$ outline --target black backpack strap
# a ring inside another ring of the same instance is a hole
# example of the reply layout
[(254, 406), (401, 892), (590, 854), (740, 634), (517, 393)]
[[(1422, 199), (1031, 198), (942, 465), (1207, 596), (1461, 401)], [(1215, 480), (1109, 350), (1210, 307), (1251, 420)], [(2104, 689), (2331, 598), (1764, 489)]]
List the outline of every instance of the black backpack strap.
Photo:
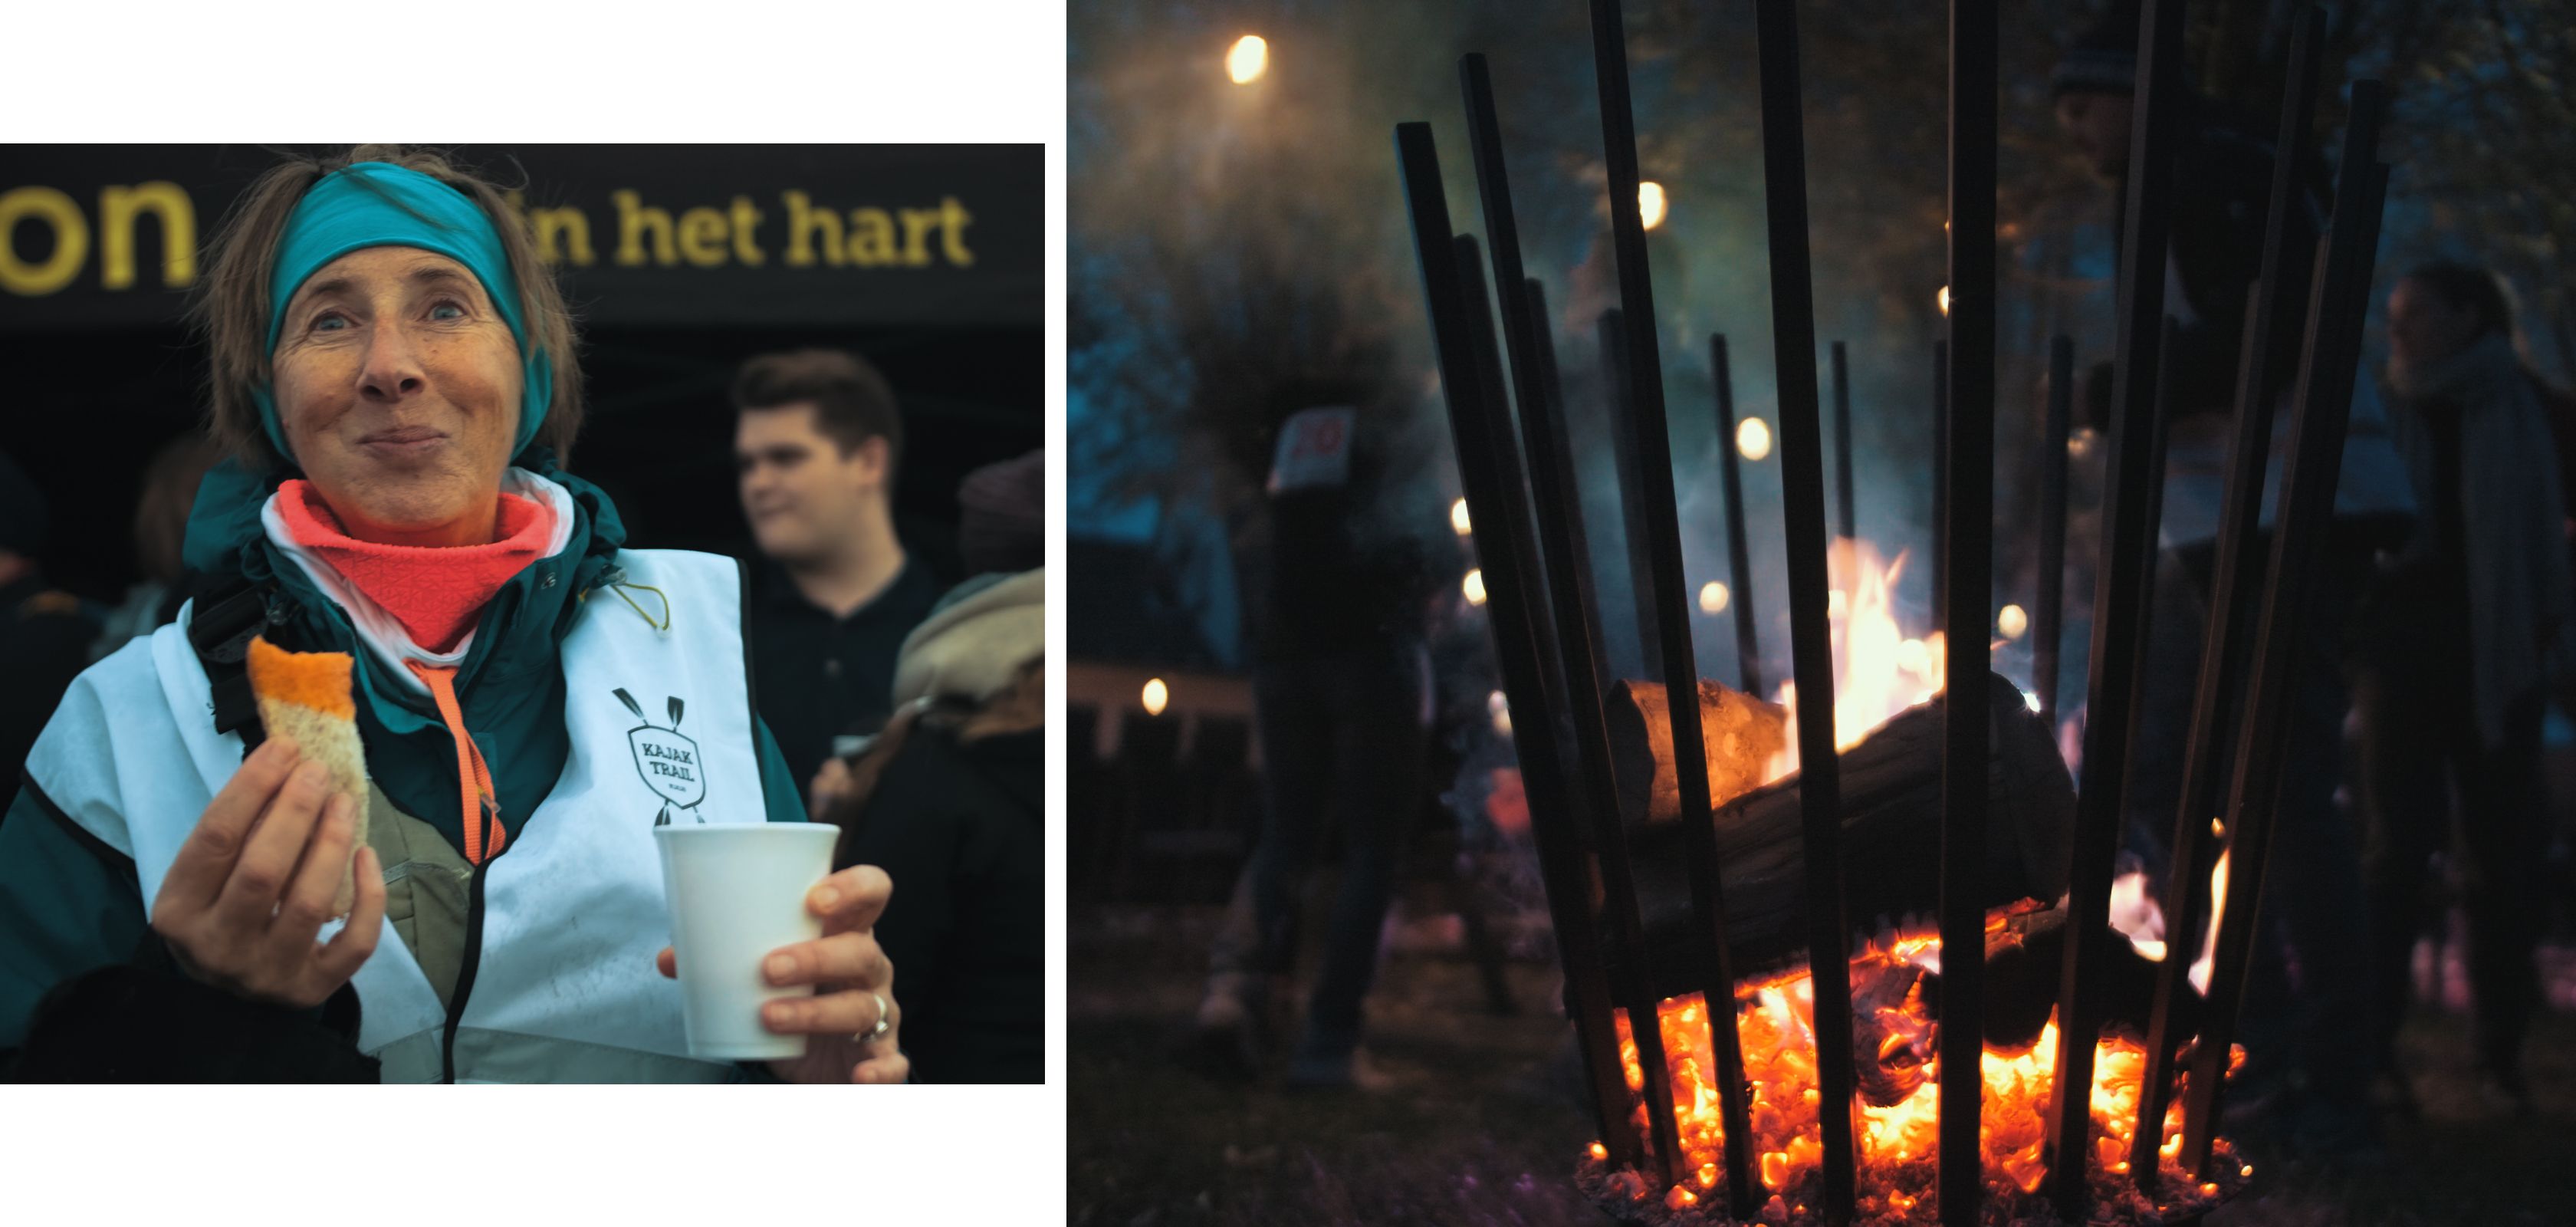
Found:
[(216, 733), (240, 731), (246, 755), (264, 740), (264, 731), (245, 666), (249, 642), (273, 621), (268, 587), (237, 578), (222, 582), (199, 596), (187, 632), (189, 642), (210, 680)]

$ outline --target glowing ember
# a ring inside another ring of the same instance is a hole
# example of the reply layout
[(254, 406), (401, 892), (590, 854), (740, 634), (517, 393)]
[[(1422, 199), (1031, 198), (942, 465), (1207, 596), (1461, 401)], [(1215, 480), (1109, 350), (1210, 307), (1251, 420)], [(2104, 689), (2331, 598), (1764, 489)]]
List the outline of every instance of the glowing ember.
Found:
[[(1889, 1091), (1893, 1101), (1878, 1107), (1867, 1093), (1855, 1102), (1861, 1224), (1937, 1223), (1938, 1086), (1937, 1025), (1916, 970), (1938, 965), (1938, 938), (1915, 935), (1853, 960), (1860, 1040), (1879, 1057), (1874, 1070), (1864, 1060), (1863, 1086)], [(1741, 985), (1739, 999), (1753, 1003), (1736, 1020), (1753, 1095), (1750, 1111), (1762, 1192), (1773, 1197), (1757, 1217), (1763, 1223), (1802, 1223), (1821, 1192), (1821, 1159), (1811, 983), (1803, 970)], [(2183, 1096), (2175, 1095), (2164, 1122), (2162, 1197), (2150, 1204), (2125, 1173), (2146, 1058), (2142, 1046), (2130, 1039), (2109, 1034), (2099, 1043), (2090, 1095), (2093, 1146), (2087, 1155), (2098, 1221), (2107, 1209), (2115, 1220), (2156, 1221), (2189, 1207), (2207, 1208), (2233, 1189), (2194, 1181), (2178, 1164)], [(1985, 1050), (1979, 1071), (1986, 1084), (1980, 1133), (1989, 1202), (2011, 1221), (2045, 1221), (2045, 1110), (2053, 1086), (2054, 1019), (2027, 1051)], [(1701, 996), (1663, 1000), (1658, 1011), (1688, 1186), (1706, 1190), (1721, 1186), (1724, 1157), (1720, 1107)], [(1596, 1142), (1583, 1173), (1597, 1195), (1661, 1203), (1660, 1222), (1725, 1222), (1722, 1196), (1702, 1197), (1680, 1184), (1661, 1191), (1635, 1170), (1607, 1171), (1605, 1149)], [(1625, 1013), (1615, 1015), (1634, 1128), (1650, 1150), (1643, 1074)], [(2249, 1176), (2222, 1139), (2215, 1171)]]

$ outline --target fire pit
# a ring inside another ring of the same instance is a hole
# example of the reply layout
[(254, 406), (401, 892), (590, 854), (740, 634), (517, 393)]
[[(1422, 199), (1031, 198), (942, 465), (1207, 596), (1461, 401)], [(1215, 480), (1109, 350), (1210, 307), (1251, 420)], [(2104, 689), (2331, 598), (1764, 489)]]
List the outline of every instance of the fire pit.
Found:
[[(1855, 1222), (1880, 1227), (1938, 1224), (1937, 1168), (1939, 1061), (1935, 1045), (1937, 994), (1926, 994), (1924, 972), (1938, 974), (1939, 939), (1929, 934), (1899, 938), (1850, 962), (1861, 1035), (1876, 1035), (1875, 1058), (1861, 1063), (1864, 1090), (1858, 1116), (1859, 1185)], [(1737, 1029), (1752, 1087), (1752, 1120), (1764, 1201), (1751, 1221), (1773, 1225), (1821, 1222), (1819, 1095), (1810, 977), (1799, 971), (1743, 984), (1739, 998), (1759, 1003), (1737, 1017)], [(1702, 997), (1694, 994), (1660, 1003), (1660, 1030), (1688, 1180), (1666, 1188), (1608, 1160), (1608, 1147), (1596, 1142), (1578, 1163), (1578, 1182), (1604, 1209), (1622, 1221), (1657, 1224), (1731, 1223), (1721, 1191), (1722, 1133)], [(2179, 1163), (2184, 1113), (2178, 1096), (2166, 1112), (2155, 1193), (2143, 1192), (2128, 1158), (2146, 1064), (2146, 1050), (2133, 1039), (2113, 1036), (2097, 1045), (2090, 1099), (2093, 1146), (2088, 1156), (2089, 1222), (2176, 1222), (2205, 1212), (2235, 1194), (2253, 1174), (2223, 1138), (2214, 1145), (2219, 1161), (2210, 1181), (2198, 1180)], [(2054, 1023), (2018, 1052), (1987, 1046), (1982, 1059), (1981, 1167), (1988, 1221), (2036, 1226), (2061, 1222), (2041, 1188), (2048, 1172), (2044, 1110), (2053, 1088)], [(1641, 1146), (1646, 1133), (1645, 1075), (1625, 1012), (1615, 1015), (1625, 1082), (1633, 1107), (1627, 1119)]]
[[(2079, 790), (2011, 684), (1991, 676), (1999, 15), (1991, 0), (1952, 0), (1948, 286), (1937, 503), (1939, 632), (1908, 639), (1879, 617), (1891, 579), (1853, 545), (1838, 608), (1830, 575), (1794, 0), (1755, 0), (1792, 671), (1777, 707), (1711, 684), (1697, 670), (1645, 238), (1619, 0), (1590, 0), (1619, 308), (1602, 319), (1615, 372), (1606, 414), (1629, 454), (1619, 486), (1652, 678), (1609, 688), (1544, 294), (1523, 269), (1486, 63), (1471, 53), (1459, 65), (1489, 246), (1453, 232), (1429, 124), (1398, 124), (1396, 148), (1504, 688), (1599, 1139), (1578, 1165), (1579, 1184), (1620, 1219), (1642, 1222), (2121, 1224), (2192, 1219), (2234, 1193), (2253, 1173), (2213, 1131), (2248, 969), (2293, 681), (2287, 629), (2298, 622), (2343, 446), (2388, 169), (2375, 157), (2385, 89), (2354, 83), (2331, 224), (2313, 285), (2280, 508), (2268, 557), (2254, 550), (2270, 417), (2241, 378), (2210, 624), (2163, 911), (2178, 942), (2151, 954), (2113, 928), (2114, 879), (2157, 521), (2163, 278), (2123, 277)], [(2169, 242), (2182, 42), (2181, 0), (2145, 0), (2122, 265), (2156, 268)], [(2280, 295), (2284, 223), (2317, 83), (2322, 16), (2299, 16), (2259, 292)], [(1743, 659), (1755, 660), (1742, 516), (1729, 513)], [(2215, 784), (2212, 711), (2242, 707), (2228, 787)], [(1938, 923), (1891, 932), (1851, 957), (1850, 924), (1930, 912)], [(1720, 438), (1733, 434), (1724, 342), (1711, 338)], [(2223, 607), (2238, 598), (2262, 602), (2250, 636)], [(2183, 942), (2206, 932), (2205, 973), (2190, 975)], [(1942, 946), (1984, 948), (1941, 971)], [(2248, 317), (2269, 328), (2271, 297)]]

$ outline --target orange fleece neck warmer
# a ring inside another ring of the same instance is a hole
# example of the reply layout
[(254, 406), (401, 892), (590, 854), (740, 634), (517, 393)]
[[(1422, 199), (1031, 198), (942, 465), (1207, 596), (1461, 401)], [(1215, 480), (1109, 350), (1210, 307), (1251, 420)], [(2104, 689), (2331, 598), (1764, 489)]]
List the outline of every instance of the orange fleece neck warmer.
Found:
[(310, 481), (298, 477), (280, 484), (277, 504), (293, 543), (327, 561), (359, 591), (395, 618), (421, 649), (448, 653), (473, 625), (481, 609), (501, 587), (544, 554), (553, 537), (554, 514), (548, 505), (508, 493), (499, 494), (498, 539), (482, 546), (432, 547), (379, 544), (350, 538)]

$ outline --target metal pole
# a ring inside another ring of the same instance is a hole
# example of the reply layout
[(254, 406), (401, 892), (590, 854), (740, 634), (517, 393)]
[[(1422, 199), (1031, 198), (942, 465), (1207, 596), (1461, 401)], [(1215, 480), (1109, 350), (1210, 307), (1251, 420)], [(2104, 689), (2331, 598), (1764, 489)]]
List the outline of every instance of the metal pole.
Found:
[(2072, 339), (2060, 334), (2051, 342), (2048, 399), (2040, 462), (2039, 550), (2036, 607), (2032, 612), (2033, 642), (2033, 683), (2039, 699), (2041, 722), (2054, 733), (2056, 729), (2064, 598), (2063, 592), (2067, 505), (2068, 445), (2071, 422), (2073, 351)]
[(1949, 535), (1950, 511), (1948, 502), (1950, 454), (1950, 342), (1941, 339), (1934, 344), (1933, 430), (1933, 459), (1934, 467), (1931, 556), (1934, 593), (1935, 629), (1948, 633), (1947, 551)]
[(2297, 172), (2308, 150), (2320, 69), (2321, 9), (2303, 8), (2293, 34), (2261, 264), (2252, 291), (2235, 399), (2237, 425), (2229, 456), (2206, 631), (2164, 897), (2168, 955), (2158, 972), (2148, 1031), (2147, 1065), (2130, 1159), (2131, 1173), (2142, 1189), (2153, 1190), (2173, 1072), (2172, 1051), (2184, 1037), (2176, 1032), (2175, 1006), (2191, 991), (2187, 978), (2202, 923), (2206, 879), (2218, 840), (2210, 829), (2217, 809), (2218, 745), (2243, 685), (2250, 642), (2238, 611), (2260, 581), (2259, 509), (2273, 418), (2271, 390), (2265, 386), (2277, 318), (2289, 296), (2287, 225), (2304, 192)]
[[(1512, 449), (1499, 371), (1486, 371), (1470, 310), (1483, 310), (1481, 292), (1470, 304), (1452, 234), (1431, 131), (1427, 124), (1405, 122), (1395, 129), (1397, 151), (1453, 437), (1474, 530), (1473, 543), (1487, 582), (1489, 615), (1508, 698), (1524, 713), (1558, 711), (1546, 692), (1531, 613), (1535, 600), (1523, 489)], [(1663, 1053), (1643, 964), (1642, 922), (1614, 808), (1594, 815), (1607, 828), (1602, 867), (1607, 910), (1624, 957), (1630, 1010), (1644, 1007), (1644, 1024), (1634, 1028), (1656, 1154), (1667, 1173), (1679, 1163), (1679, 1150)], [(1554, 816), (1574, 813), (1549, 718), (1515, 721), (1515, 740), (1535, 827)], [(1602, 962), (1587, 922), (1559, 928), (1569, 981), (1585, 981)], [(1552, 919), (1583, 910), (1586, 888), (1549, 880)], [(1606, 1128), (1605, 1147), (1624, 1130)], [(1569, 858), (1551, 855), (1561, 873)]]
[(2071, 851), (2068, 924), (2058, 1006), (2059, 1031), (2048, 1123), (2051, 1168), (2047, 1186), (2060, 1217), (2078, 1217), (2088, 1203), (2089, 1094), (2103, 1009), (2100, 977), (2107, 962), (2108, 912), (2113, 856), (2119, 835), (2138, 641), (2146, 612), (2145, 561), (2154, 544), (2144, 512), (2152, 492), (2153, 379), (2164, 309), (2162, 272), (2170, 231), (2173, 152), (2178, 138), (2184, 0), (2144, 0), (2122, 255), (2112, 443), (2093, 631), (2081, 785)]
[[(1554, 447), (1540, 426), (1554, 395), (1552, 363), (1542, 356), (1530, 298), (1535, 285), (1523, 273), (1516, 225), (1486, 62), (1480, 54), (1463, 56), (1460, 68), (1474, 162), (1517, 401), (1542, 552), (1556, 639), (1539, 643), (1540, 655), (1554, 658), (1560, 669), (1549, 675), (1566, 710), (1550, 713), (1549, 727), (1595, 725), (1601, 720), (1591, 649), (1588, 560), (1581, 557), (1570, 483), (1559, 480), (1567, 464), (1562, 448)], [(1598, 1017), (1589, 1015), (1595, 1001), (1584, 998), (1583, 1043), (1601, 1128), (1617, 1162), (1633, 1165), (1638, 1157), (1634, 1136), (1625, 1125), (1624, 1085), (1605, 982), (1597, 999)], [(1577, 766), (1578, 805), (1611, 804), (1608, 790), (1591, 786), (1601, 777), (1580, 746), (1580, 733), (1571, 759)], [(1469, 270), (1461, 274), (1472, 299), (1477, 293), (1479, 279)], [(1573, 880), (1588, 885), (1588, 874)]]
[(1715, 1059), (1731, 1200), (1738, 1218), (1753, 1213), (1754, 1165), (1747, 1082), (1736, 1024), (1737, 1008), (1721, 886), (1689, 605), (1692, 599), (1684, 573), (1654, 306), (1637, 187), (1638, 173), (1622, 20), (1617, 0), (1595, 0), (1592, 10), (1597, 85), (1601, 103), (1614, 257), (1624, 316), (1631, 321), (1624, 350), (1629, 392), (1618, 434), (1632, 440), (1639, 484), (1622, 490), (1644, 525), (1647, 569), (1638, 579), (1640, 601), (1655, 611), (1686, 860), (1697, 931), (1711, 944), (1713, 974), (1702, 988)]
[[(1623, 498), (1621, 506), (1629, 585), (1633, 597), (1639, 645), (1640, 672), (1646, 677), (1661, 676), (1662, 663), (1659, 649), (1656, 610), (1643, 597), (1650, 567), (1647, 558), (1647, 534), (1635, 502)], [(1628, 353), (1627, 330), (1622, 311), (1615, 307), (1604, 310), (1598, 324), (1607, 413), (1610, 422), (1624, 421), (1635, 393)], [(1623, 430), (1610, 429), (1614, 467), (1621, 491), (1636, 489), (1641, 475), (1633, 441)]]
[(1853, 462), (1852, 427), (1846, 344), (1838, 340), (1830, 346), (1831, 386), (1835, 424), (1835, 449), (1837, 534), (1843, 538), (1857, 540)]
[(1756, 13), (1766, 198), (1794, 676), (1799, 702), (1800, 781), (1810, 954), (1820, 1089), (1818, 1111), (1822, 1152), (1822, 1216), (1837, 1227), (1853, 1218), (1856, 1178), (1853, 1100), (1856, 1080), (1842, 868), (1840, 777), (1834, 737), (1834, 669), (1827, 613), (1829, 582), (1806, 193), (1806, 176), (1795, 0), (1757, 0)]
[(1999, 73), (1995, 0), (1952, 0), (1949, 135), (1949, 360), (1944, 392), (1949, 411), (1942, 440), (1944, 506), (1940, 580), (1946, 625), (1960, 629), (1946, 635), (1940, 932), (1944, 952), (1975, 952), (1944, 958), (1940, 987), (1938, 1200), (1944, 1227), (1974, 1227), (1981, 1222), (1981, 1070), (1983, 1026), (1984, 859), (1987, 830), (1991, 652), (1983, 628), (1991, 617), (1997, 258), (1995, 250)]
[(2282, 762), (2293, 721), (2298, 653), (2293, 639), (2331, 509), (2349, 417), (2388, 175), (2375, 156), (2388, 97), (2379, 81), (2355, 81), (2331, 224), (2317, 272), (2296, 394), (2297, 415), (2288, 442), (2292, 466), (2285, 477), (2252, 671), (2252, 699), (2240, 733), (2226, 822), (2231, 858), (2229, 889), (2218, 931), (2203, 1026), (2188, 1078), (2182, 1163), (2205, 1175), (2213, 1149), (2215, 1117), (2259, 922), (2260, 892), (2283, 781)]
[(1760, 698), (1763, 688), (1746, 525), (1744, 518), (1731, 370), (1725, 335), (1711, 334), (1712, 375), (1715, 391), (1722, 486), (1732, 590), (1730, 601), (1734, 611), (1740, 690)]
[[(1575, 604), (1570, 610), (1560, 602), (1558, 624), (1561, 636), (1580, 630), (1589, 649), (1588, 658), (1567, 646), (1565, 658), (1570, 671), (1577, 662), (1590, 666), (1594, 693), (1601, 687), (1601, 667), (1608, 657), (1595, 590), (1597, 579), (1582, 518), (1581, 487), (1574, 474), (1574, 452), (1566, 422), (1565, 403), (1544, 287), (1536, 278), (1525, 281), (1524, 301), (1542, 393), (1535, 415), (1525, 406), (1523, 428), (1535, 466), (1532, 476), (1533, 489), (1542, 491), (1540, 470), (1552, 475), (1560, 495), (1545, 504), (1562, 510), (1567, 536), (1564, 570), (1556, 568), (1554, 546), (1548, 554), (1551, 574), (1563, 574), (1573, 587)], [(1544, 427), (1533, 437), (1530, 422), (1534, 415)], [(1546, 541), (1547, 519), (1541, 515), (1542, 542)]]

